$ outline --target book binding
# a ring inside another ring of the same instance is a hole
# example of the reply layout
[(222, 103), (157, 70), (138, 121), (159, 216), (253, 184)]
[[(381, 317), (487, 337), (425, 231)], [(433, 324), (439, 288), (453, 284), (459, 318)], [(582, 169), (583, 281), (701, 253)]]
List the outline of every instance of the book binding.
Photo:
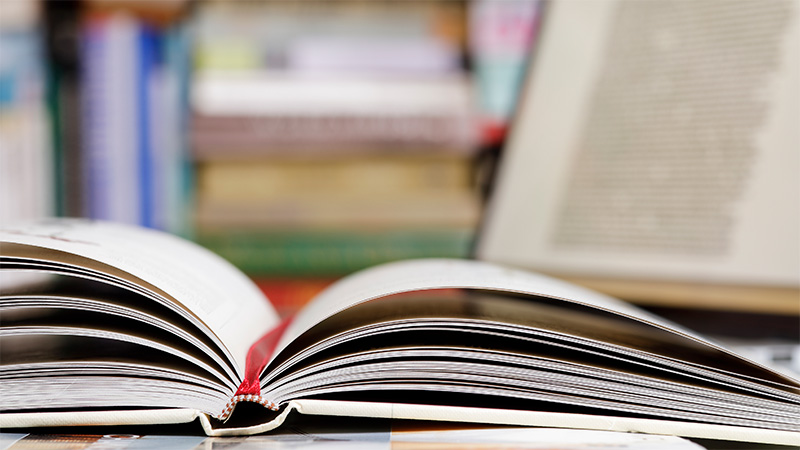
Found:
[(276, 412), (279, 408), (277, 404), (261, 396), (260, 376), (272, 356), (280, 337), (291, 322), (293, 317), (289, 316), (277, 326), (268, 332), (252, 345), (247, 353), (244, 379), (233, 396), (226, 404), (225, 408), (216, 418), (225, 422), (231, 415), (236, 405), (242, 401), (257, 403)]

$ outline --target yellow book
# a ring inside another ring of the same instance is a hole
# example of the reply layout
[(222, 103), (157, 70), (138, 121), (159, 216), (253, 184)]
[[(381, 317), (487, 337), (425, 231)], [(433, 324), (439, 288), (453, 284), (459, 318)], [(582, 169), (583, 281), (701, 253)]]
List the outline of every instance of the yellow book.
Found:
[(436, 194), (471, 191), (473, 185), (472, 162), (470, 158), (444, 155), (436, 156), (419, 156), (377, 156), (318, 158), (267, 158), (251, 160), (212, 161), (199, 164), (197, 176), (198, 194), (203, 200), (242, 203), (284, 198), (288, 195), (310, 195), (336, 193), (340, 195), (363, 197), (373, 197), (385, 195)]

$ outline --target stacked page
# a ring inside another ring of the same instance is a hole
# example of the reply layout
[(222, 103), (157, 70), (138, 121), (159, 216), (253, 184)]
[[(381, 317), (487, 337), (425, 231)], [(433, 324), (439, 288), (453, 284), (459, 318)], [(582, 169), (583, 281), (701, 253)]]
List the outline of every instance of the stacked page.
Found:
[(172, 236), (122, 225), (74, 220), (57, 220), (5, 229), (0, 235), (0, 380), (0, 427), (189, 422), (197, 419), (211, 435), (258, 433), (279, 427), (287, 415), (296, 413), (425, 419), (621, 430), (778, 443), (800, 443), (800, 382), (749, 361), (693, 333), (625, 303), (548, 277), (474, 261), (454, 260), (413, 260), (378, 266), (346, 278), (327, 289), (295, 317), (280, 322), (268, 302), (245, 276), (211, 253)]

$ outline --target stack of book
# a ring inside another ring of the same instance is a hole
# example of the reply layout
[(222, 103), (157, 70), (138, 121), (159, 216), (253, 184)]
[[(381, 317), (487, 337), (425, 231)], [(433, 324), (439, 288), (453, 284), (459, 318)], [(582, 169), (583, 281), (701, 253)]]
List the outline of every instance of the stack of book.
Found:
[(44, 69), (42, 40), (38, 32), (40, 18), (34, 2), (8, 2), (3, 4), (0, 16), (0, 223), (5, 224), (19, 220), (42, 217), (53, 213), (52, 162), (48, 137), (48, 118), (45, 100), (46, 74)]
[(59, 214), (136, 224), (183, 234), (187, 228), (189, 184), (188, 143), (186, 132), (188, 116), (189, 36), (184, 14), (185, 2), (119, 2), (94, 0), (83, 2), (45, 2), (46, 32), (51, 65), (49, 96), (53, 120), (53, 136), (57, 174)]
[(539, 0), (499, 1), (491, 0), (473, 0), (468, 11), (469, 49), (471, 56), (472, 68), (476, 81), (484, 141), (491, 145), (500, 145), (505, 138), (510, 121), (515, 111), (518, 96), (541, 21), (543, 2)]
[[(481, 208), (473, 183), (473, 162), (478, 138), (473, 101), (473, 86), (464, 65), (465, 4), (458, 2), (432, 2), (398, 5), (390, 2), (210, 3), (203, 4), (197, 14), (196, 70), (191, 93), (193, 153), (197, 164), (196, 235), (199, 242), (228, 259), (253, 277), (332, 278), (381, 262), (413, 257), (466, 256)], [(271, 281), (263, 288), (269, 293)]]

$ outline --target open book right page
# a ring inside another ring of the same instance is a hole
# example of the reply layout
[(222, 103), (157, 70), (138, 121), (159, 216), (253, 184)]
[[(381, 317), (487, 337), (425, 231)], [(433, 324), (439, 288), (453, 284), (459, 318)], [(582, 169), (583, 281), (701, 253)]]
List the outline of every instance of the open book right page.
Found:
[(800, 415), (798, 382), (739, 357), (693, 333), (617, 300), (544, 276), (476, 261), (431, 259), (399, 262), (376, 267), (346, 278), (324, 292), (299, 314), (282, 338), (278, 351), (262, 376), (263, 395), (275, 403), (308, 414), (352, 415), (553, 426), (558, 419), (577, 428), (604, 428), (682, 434), (689, 436), (730, 436), (776, 443), (798, 429), (793, 424)]
[(401, 293), (437, 289), (462, 288), (527, 294), (564, 300), (591, 306), (634, 318), (706, 343), (715, 347), (719, 346), (689, 330), (627, 303), (550, 277), (478, 261), (447, 259), (426, 259), (396, 262), (372, 268), (341, 280), (322, 293), (297, 315), (284, 333), (274, 352), (275, 356), (300, 335), (325, 319), (353, 306), (373, 299)]

